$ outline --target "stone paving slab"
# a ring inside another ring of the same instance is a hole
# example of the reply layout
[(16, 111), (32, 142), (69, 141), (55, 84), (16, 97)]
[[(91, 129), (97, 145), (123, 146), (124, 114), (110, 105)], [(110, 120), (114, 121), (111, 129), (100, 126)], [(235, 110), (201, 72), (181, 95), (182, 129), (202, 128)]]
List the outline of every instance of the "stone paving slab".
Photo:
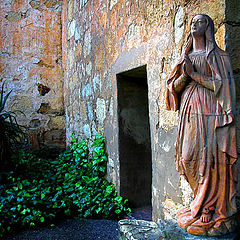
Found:
[(222, 236), (217, 237), (199, 236), (195, 236), (188, 233), (179, 227), (176, 222), (161, 220), (157, 223), (149, 221), (139, 220), (125, 219), (118, 222), (119, 239), (122, 240), (239, 240), (240, 238), (239, 233), (234, 233)]
[(125, 220), (121, 220), (118, 222), (119, 238), (121, 240), (146, 240), (144, 239), (153, 240), (157, 240), (162, 239), (162, 234), (160, 229), (156, 223), (154, 222), (141, 220), (137, 220), (123, 219)]

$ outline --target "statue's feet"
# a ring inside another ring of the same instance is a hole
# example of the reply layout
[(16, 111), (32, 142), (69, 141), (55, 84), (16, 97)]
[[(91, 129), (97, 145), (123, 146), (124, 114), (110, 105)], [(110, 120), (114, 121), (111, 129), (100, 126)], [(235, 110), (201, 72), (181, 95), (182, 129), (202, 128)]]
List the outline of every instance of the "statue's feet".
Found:
[(180, 214), (180, 215), (177, 222), (180, 227), (187, 230), (188, 233), (195, 235), (200, 235), (217, 236), (224, 235), (232, 232), (236, 229), (238, 225), (238, 220), (237, 222), (236, 216), (228, 217), (230, 218), (218, 219), (216, 220), (214, 217), (214, 210), (204, 209), (201, 215), (196, 218), (192, 217), (191, 211), (185, 211), (188, 209), (185, 209), (182, 211), (186, 213)]
[(206, 223), (210, 222), (212, 218), (212, 213), (210, 211), (207, 213), (202, 213), (201, 217), (200, 218), (201, 222)]

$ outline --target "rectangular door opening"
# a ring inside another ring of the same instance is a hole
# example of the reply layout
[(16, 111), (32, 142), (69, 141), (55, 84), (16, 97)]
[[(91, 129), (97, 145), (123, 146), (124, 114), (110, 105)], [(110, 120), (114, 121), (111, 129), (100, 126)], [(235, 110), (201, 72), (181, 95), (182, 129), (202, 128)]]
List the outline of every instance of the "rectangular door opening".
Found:
[(128, 199), (131, 206), (135, 208), (147, 206), (151, 205), (152, 192), (151, 188), (152, 184), (152, 167), (151, 144), (149, 120), (148, 95), (147, 72), (146, 65), (118, 74), (117, 75), (118, 99), (118, 112), (119, 134), (119, 148), (120, 170), (120, 194)]

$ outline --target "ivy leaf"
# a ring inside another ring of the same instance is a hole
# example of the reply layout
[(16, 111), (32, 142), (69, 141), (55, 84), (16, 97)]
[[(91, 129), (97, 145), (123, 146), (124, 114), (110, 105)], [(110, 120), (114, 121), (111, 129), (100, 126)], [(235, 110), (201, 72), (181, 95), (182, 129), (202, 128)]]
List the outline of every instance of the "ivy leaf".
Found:
[(41, 201), (45, 196), (45, 194), (43, 193), (41, 193)]
[(102, 210), (102, 207), (100, 207), (95, 210), (97, 214)]
[(106, 195), (110, 195), (112, 192), (113, 191), (112, 186), (108, 186), (106, 189)]

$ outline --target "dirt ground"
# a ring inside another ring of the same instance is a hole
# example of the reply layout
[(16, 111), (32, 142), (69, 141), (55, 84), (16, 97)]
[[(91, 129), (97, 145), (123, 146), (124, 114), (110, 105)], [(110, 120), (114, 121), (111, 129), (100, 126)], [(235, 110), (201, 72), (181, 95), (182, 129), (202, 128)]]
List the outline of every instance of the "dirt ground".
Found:
[[(6, 240), (118, 240), (118, 220), (107, 220), (103, 219), (99, 220), (89, 219), (68, 219), (61, 222), (54, 227), (49, 227), (43, 228), (36, 230), (26, 230), (15, 235), (10, 237), (6, 238)], [(147, 220), (151, 221), (152, 213), (151, 206), (148, 207), (140, 208), (132, 210), (132, 217), (130, 218), (137, 219)]]

